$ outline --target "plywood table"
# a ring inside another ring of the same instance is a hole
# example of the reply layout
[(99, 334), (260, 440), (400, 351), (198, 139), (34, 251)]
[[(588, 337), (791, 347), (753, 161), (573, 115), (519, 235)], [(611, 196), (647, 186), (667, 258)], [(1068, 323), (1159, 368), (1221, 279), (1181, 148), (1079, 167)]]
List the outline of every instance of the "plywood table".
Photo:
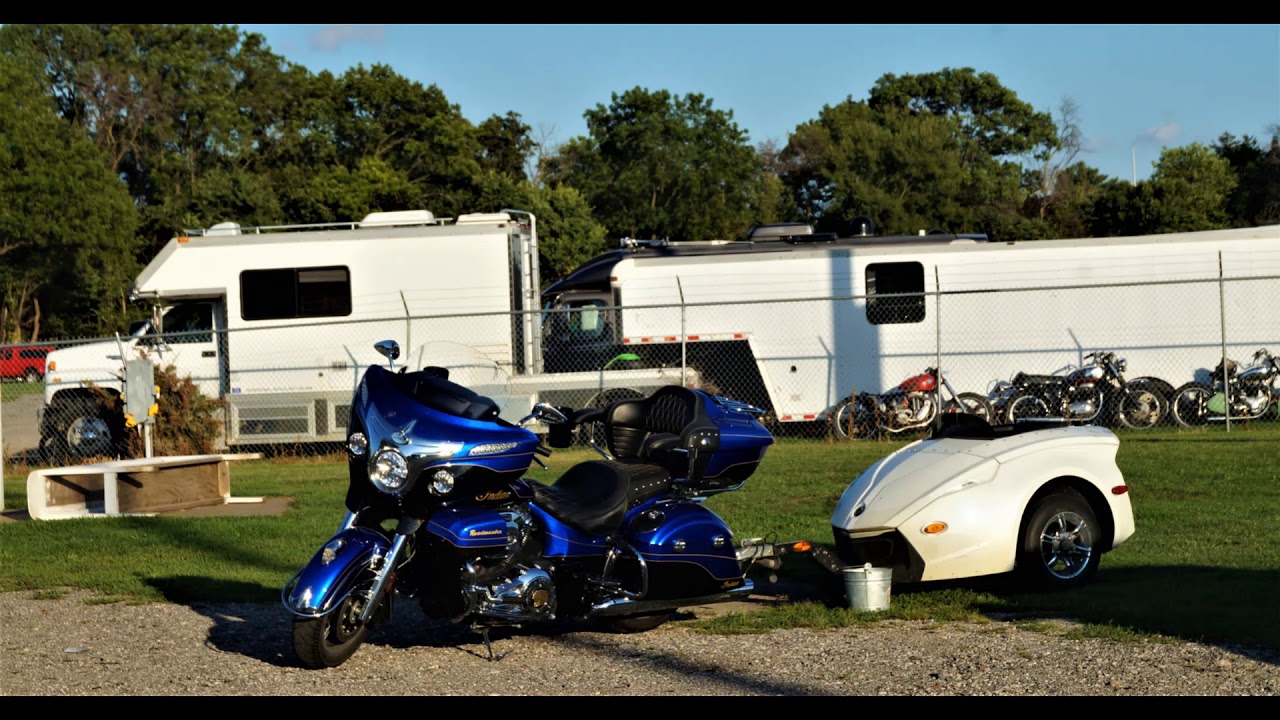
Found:
[(27, 502), (30, 518), (42, 520), (99, 516), (144, 515), (211, 505), (245, 502), (262, 502), (263, 498), (234, 498), (230, 496), (229, 461), (260, 459), (261, 453), (176, 456), (136, 459), (36, 470), (29, 474), (27, 482)]

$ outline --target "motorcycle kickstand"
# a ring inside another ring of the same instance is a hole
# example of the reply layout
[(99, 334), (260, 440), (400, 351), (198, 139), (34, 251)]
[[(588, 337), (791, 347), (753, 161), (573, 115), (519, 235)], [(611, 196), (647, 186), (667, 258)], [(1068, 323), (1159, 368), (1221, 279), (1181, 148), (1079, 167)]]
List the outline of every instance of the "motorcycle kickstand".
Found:
[(488, 655), (489, 662), (500, 660), (511, 652), (508, 651), (495, 655), (489, 635), (491, 628), (490, 626), (485, 626), (479, 630), (486, 648)]

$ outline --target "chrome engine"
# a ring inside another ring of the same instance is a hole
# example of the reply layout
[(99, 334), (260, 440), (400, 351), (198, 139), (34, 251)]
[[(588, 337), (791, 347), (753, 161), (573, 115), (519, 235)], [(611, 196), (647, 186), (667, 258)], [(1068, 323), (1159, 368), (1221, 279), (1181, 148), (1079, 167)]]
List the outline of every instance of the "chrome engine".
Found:
[(463, 592), (470, 613), (508, 621), (530, 621), (554, 618), (556, 603), (555, 585), (548, 572), (532, 564), (538, 558), (533, 520), (524, 506), (514, 506), (501, 513), (507, 521), (507, 547), (484, 560), (483, 566), (469, 563), (465, 566)]
[(935, 412), (935, 406), (932, 394), (918, 393), (913, 392), (889, 394), (879, 403), (881, 412), (888, 415), (891, 428), (902, 428), (924, 423), (932, 419)]

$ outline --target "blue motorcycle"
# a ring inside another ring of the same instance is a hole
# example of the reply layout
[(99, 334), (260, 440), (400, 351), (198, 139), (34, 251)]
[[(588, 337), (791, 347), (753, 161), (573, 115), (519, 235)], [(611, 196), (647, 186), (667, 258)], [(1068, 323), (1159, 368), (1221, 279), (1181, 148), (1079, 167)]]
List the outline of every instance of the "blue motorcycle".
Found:
[[(665, 623), (677, 609), (749, 596), (754, 586), (746, 571), (766, 553), (759, 544), (737, 543), (725, 522), (701, 503), (710, 495), (738, 489), (756, 469), (773, 437), (757, 419), (759, 408), (693, 389), (668, 385), (645, 398), (621, 400), (604, 407), (573, 410), (539, 403), (517, 424), (501, 418), (498, 402), (450, 379), (450, 369), (436, 365), (417, 371), (395, 370), (401, 349), (391, 340), (375, 345), (390, 366), (369, 365), (354, 392), (349, 420), (347, 512), (337, 532), (284, 587), (281, 600), (292, 615), (292, 640), (299, 662), (307, 668), (335, 667), (354, 655), (372, 626), (391, 617), (393, 598), (416, 598), (426, 616), (464, 623), (482, 635), (492, 661), (489, 629), (561, 618), (598, 621), (618, 632), (643, 632)], [(552, 453), (526, 424), (534, 419), (548, 425), (547, 444), (560, 449), (571, 445), (577, 427), (598, 422), (608, 449), (603, 459), (578, 462), (550, 486), (524, 476), (533, 462)]]

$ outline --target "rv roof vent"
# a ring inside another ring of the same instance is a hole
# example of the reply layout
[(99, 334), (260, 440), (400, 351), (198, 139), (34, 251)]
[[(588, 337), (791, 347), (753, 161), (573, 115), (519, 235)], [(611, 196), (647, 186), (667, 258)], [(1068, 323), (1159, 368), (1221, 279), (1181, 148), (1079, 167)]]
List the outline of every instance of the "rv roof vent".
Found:
[(510, 215), (506, 213), (471, 213), (457, 216), (456, 224), (484, 223), (509, 222), (511, 219)]
[(240, 224), (233, 222), (221, 222), (205, 230), (204, 234), (207, 236), (228, 235), (240, 235)]
[(623, 248), (650, 247), (662, 247), (670, 245), (669, 239), (639, 239), (628, 237), (624, 237), (619, 240), (619, 246)]
[(813, 229), (811, 225), (804, 223), (781, 223), (763, 225), (752, 228), (747, 237), (748, 241), (756, 242), (767, 241), (775, 241), (794, 236), (809, 235), (813, 233)]
[(359, 227), (398, 225), (408, 225), (431, 224), (435, 222), (435, 218), (432, 212), (425, 210), (410, 210), (406, 211), (373, 212), (368, 214), (358, 223)]

